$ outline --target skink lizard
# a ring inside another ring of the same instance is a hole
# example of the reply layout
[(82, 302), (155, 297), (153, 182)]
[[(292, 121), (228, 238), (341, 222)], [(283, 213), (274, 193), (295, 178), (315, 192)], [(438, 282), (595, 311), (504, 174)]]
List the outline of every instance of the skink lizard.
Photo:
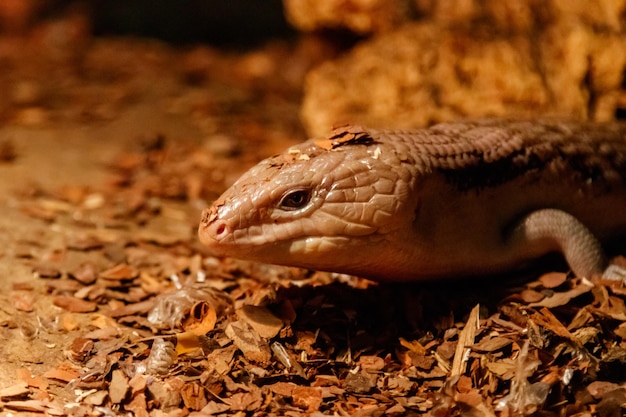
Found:
[(340, 127), (325, 138), (313, 139), (288, 149), (285, 153), (265, 159), (248, 171), (203, 213), (199, 231), (200, 240), (216, 255), (357, 275), (376, 280), (414, 280), (494, 274), (510, 270), (550, 252), (561, 251), (574, 274), (587, 277), (603, 273), (607, 264), (600, 241), (626, 235), (626, 124), (547, 121), (484, 120), (475, 122), (448, 123), (413, 131), (371, 129), (357, 126)]

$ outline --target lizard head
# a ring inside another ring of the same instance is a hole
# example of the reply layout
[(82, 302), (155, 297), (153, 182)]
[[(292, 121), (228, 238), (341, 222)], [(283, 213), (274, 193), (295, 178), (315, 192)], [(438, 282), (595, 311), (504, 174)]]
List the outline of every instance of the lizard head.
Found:
[(374, 242), (384, 240), (386, 236), (407, 226), (406, 216), (412, 213), (402, 213), (410, 196), (409, 174), (399, 169), (398, 157), (393, 151), (374, 141), (364, 141), (362, 135), (359, 142), (341, 142), (309, 141), (291, 148), (283, 154), (271, 157), (254, 166), (237, 181), (203, 213), (199, 229), (199, 238), (215, 255), (316, 269), (358, 274), (367, 263), (363, 249), (380, 250)]

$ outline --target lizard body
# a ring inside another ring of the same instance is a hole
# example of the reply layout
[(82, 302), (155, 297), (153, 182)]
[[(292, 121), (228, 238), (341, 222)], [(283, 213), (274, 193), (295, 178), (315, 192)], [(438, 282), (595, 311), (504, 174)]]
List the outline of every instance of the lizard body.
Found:
[(489, 274), (505, 271), (550, 252), (561, 251), (575, 274), (587, 276), (601, 273), (607, 265), (599, 241), (626, 235), (626, 125), (617, 123), (607, 124), (486, 120), (476, 122), (440, 124), (427, 129), (408, 131), (379, 130), (352, 126), (337, 129), (327, 138), (313, 139), (290, 148), (283, 154), (268, 158), (251, 169), (205, 211), (199, 229), (200, 240), (217, 255), (352, 274), (379, 280), (411, 280)]

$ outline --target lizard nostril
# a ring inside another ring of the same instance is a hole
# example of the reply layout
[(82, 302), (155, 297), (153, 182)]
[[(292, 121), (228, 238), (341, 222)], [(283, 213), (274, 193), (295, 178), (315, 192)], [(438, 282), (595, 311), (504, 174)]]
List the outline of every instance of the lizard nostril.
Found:
[(216, 229), (215, 230), (215, 235), (218, 236), (222, 235), (226, 230), (226, 225), (222, 223), (223, 224), (218, 225)]

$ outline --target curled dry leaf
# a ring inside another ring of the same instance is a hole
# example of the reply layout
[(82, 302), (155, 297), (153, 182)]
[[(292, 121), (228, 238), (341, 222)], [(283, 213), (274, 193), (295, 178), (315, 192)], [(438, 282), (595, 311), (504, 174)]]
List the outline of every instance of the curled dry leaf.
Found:
[(217, 321), (217, 314), (215, 308), (209, 303), (205, 301), (199, 301), (192, 305), (188, 315), (183, 320), (181, 324), (184, 330), (199, 336), (204, 335), (213, 330)]

